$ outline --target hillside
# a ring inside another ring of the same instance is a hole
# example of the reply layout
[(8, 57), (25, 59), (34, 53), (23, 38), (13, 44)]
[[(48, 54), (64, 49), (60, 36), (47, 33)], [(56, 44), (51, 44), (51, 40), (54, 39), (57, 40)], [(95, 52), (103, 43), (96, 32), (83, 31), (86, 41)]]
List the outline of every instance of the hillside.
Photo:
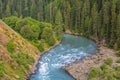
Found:
[(20, 1), (12, 0), (1, 0), (0, 3), (0, 18), (3, 18), (11, 16), (16, 16), (20, 18), (30, 17), (43, 22), (47, 22), (51, 23), (57, 27), (57, 26), (60, 28), (64, 27), (64, 29), (69, 29), (73, 32), (76, 32), (81, 34), (87, 37), (93, 37), (100, 41), (103, 40), (105, 41), (107, 47), (116, 49), (120, 49), (120, 41), (119, 43), (120, 37), (119, 38), (120, 32), (120, 0), (73, 0), (75, 1), (71, 0), (18, 0)]
[[(102, 52), (106, 55), (106, 52), (108, 49), (114, 49), (112, 53), (113, 54), (114, 54), (113, 58), (109, 58), (111, 54), (111, 53), (108, 52), (109, 56), (108, 55), (108, 60), (106, 56), (105, 56), (106, 60), (102, 60), (104, 62), (99, 67), (97, 66), (93, 67), (88, 73), (87, 71), (88, 76), (93, 76), (88, 80), (99, 80), (96, 78), (100, 77), (100, 80), (112, 80), (116, 80), (120, 79), (119, 75), (120, 73), (120, 66), (113, 66), (111, 65), (115, 63), (114, 62), (119, 64), (120, 62), (120, 0), (17, 0), (0, 0), (0, 19), (2, 19), (2, 21), (0, 21), (0, 80), (12, 80), (16, 79), (21, 80), (23, 79), (25, 74), (30, 68), (30, 64), (34, 62), (34, 59), (39, 51), (42, 52), (54, 45), (61, 40), (62, 36), (62, 35), (65, 31), (69, 33), (78, 34), (85, 37), (94, 39), (95, 40), (104, 48), (100, 49), (105, 51)], [(116, 57), (119, 59), (115, 60), (114, 61), (114, 57)], [(77, 68), (75, 71), (79, 68), (79, 64)], [(113, 53), (117, 53), (117, 57), (115, 54)], [(106, 63), (105, 63), (107, 59), (107, 65)], [(87, 66), (90, 63), (88, 62)], [(71, 68), (74, 69), (74, 66)], [(112, 74), (107, 74), (107, 73), (111, 73)], [(106, 79), (106, 75), (108, 78)], [(94, 63), (92, 66), (95, 65)], [(82, 64), (81, 61), (80, 64)], [(108, 64), (111, 63), (110, 65)]]
[(28, 72), (31, 66), (29, 66), (33, 63), (36, 56), (39, 52), (39, 50), (28, 42), (28, 41), (23, 38), (17, 33), (8, 26), (2, 21), (0, 19), (0, 80), (22, 80), (24, 79), (24, 75)]

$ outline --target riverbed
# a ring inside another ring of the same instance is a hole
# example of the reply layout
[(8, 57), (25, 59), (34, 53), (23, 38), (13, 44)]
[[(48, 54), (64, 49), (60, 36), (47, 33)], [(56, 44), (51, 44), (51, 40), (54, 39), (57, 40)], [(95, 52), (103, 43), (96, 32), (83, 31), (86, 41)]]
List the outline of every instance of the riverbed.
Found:
[(77, 36), (68, 34), (64, 34), (62, 40), (60, 44), (44, 54), (41, 58), (40, 57), (39, 64), (37, 66), (37, 70), (30, 78), (30, 80), (74, 80), (74, 78), (65, 72), (66, 71), (62, 69), (63, 67), (76, 61), (76, 60), (80, 60), (95, 53), (97, 48), (97, 46), (95, 42), (91, 40), (84, 37)]

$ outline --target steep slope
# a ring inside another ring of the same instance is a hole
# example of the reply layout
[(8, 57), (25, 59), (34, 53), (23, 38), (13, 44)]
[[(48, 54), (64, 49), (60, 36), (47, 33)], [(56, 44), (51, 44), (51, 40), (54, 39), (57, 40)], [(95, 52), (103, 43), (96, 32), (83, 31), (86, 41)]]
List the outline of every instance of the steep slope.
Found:
[(24, 75), (28, 72), (31, 66), (29, 66), (33, 63), (36, 56), (39, 52), (39, 50), (28, 42), (28, 41), (23, 38), (8, 26), (2, 21), (0, 19), (0, 80), (22, 80), (24, 79)]

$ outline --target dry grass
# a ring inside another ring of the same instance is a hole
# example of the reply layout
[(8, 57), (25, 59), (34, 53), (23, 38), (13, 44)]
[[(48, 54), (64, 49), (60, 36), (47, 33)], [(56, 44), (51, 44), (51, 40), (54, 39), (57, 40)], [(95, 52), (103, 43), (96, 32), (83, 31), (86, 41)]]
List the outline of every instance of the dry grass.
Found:
[[(0, 80), (15, 80), (21, 76), (20, 74), (21, 73), (17, 72), (17, 69), (19, 69), (19, 67), (15, 60), (11, 58), (11, 55), (13, 54), (17, 54), (15, 53), (21, 52), (25, 54), (27, 54), (35, 58), (36, 58), (36, 57), (39, 52), (39, 50), (31, 44), (25, 39), (22, 37), (8, 26), (3, 22), (0, 20), (0, 64), (4, 65), (4, 67), (7, 71), (7, 73), (4, 73), (4, 76), (0, 78)], [(7, 48), (7, 44), (9, 40), (10, 40), (13, 39), (14, 41), (15, 49), (14, 53), (13, 53), (8, 52)], [(14, 67), (9, 66), (11, 65)], [(25, 72), (27, 71), (26, 69)], [(18, 74), (16, 73), (20, 73)], [(16, 72), (15, 70), (16, 69)]]

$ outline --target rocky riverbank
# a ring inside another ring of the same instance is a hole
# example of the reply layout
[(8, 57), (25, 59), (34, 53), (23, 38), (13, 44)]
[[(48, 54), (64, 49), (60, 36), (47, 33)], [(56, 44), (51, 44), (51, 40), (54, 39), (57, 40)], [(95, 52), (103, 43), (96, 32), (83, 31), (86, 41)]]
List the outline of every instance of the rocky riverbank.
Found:
[(112, 49), (109, 49), (105, 47), (101, 46), (98, 48), (98, 52), (95, 54), (91, 56), (87, 57), (81, 61), (78, 61), (65, 67), (64, 69), (77, 80), (87, 80), (88, 78), (88, 74), (91, 68), (94, 67), (99, 67), (103, 64), (105, 59), (110, 58), (114, 59), (113, 60), (113, 64), (111, 65), (115, 66), (113, 65), (117, 65), (116, 61), (118, 57), (117, 57)]

